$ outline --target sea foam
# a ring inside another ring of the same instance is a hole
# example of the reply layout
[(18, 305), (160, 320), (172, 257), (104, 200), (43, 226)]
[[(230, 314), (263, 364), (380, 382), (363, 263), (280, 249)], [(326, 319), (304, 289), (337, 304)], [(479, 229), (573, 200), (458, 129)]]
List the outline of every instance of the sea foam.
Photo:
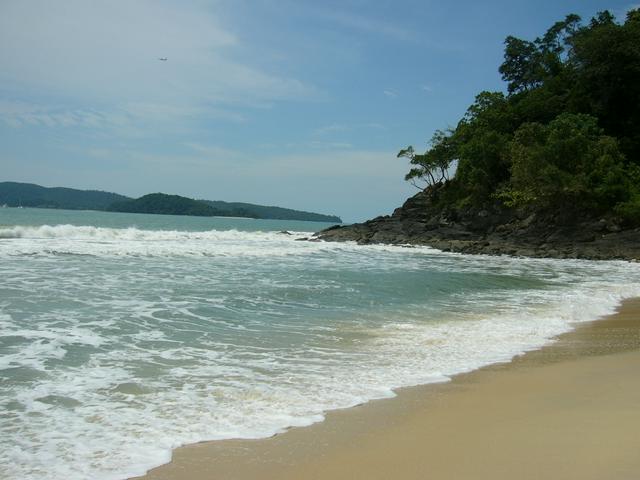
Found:
[(431, 249), (299, 242), (297, 236), (275, 232), (147, 230), (141, 228), (39, 226), (0, 228), (0, 379), (0, 477), (11, 479), (123, 479), (168, 461), (173, 448), (187, 443), (228, 438), (259, 438), (322, 420), (325, 412), (392, 395), (400, 387), (448, 380), (453, 375), (498, 362), (543, 345), (580, 322), (611, 313), (622, 299), (640, 295), (640, 268), (631, 263), (468, 256), (439, 252)]

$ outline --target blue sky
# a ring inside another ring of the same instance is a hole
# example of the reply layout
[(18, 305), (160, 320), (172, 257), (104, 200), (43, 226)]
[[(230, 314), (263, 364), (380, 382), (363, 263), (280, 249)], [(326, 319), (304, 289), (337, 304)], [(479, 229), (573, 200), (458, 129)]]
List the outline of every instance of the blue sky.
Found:
[(505, 89), (497, 71), (502, 58), (502, 43), (507, 34), (532, 39), (569, 13), (577, 13), (585, 19), (606, 8), (620, 16), (635, 4), (627, 1), (417, 1), (295, 1), (291, 0), (176, 1), (59, 1), (1, 0), (0, 15), (0, 179), (79, 188), (103, 189), (133, 196), (159, 191), (215, 200), (244, 201), (336, 214), (351, 222), (393, 212), (416, 189), (402, 180), (408, 164), (394, 155), (408, 144), (422, 150), (435, 129), (454, 125), (479, 91)]

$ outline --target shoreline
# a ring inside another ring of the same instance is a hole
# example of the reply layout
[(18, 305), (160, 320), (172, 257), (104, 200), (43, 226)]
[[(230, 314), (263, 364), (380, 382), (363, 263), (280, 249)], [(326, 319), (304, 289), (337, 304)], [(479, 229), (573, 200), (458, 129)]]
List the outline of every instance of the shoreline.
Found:
[(506, 255), (518, 257), (602, 260), (621, 260), (640, 261), (640, 227), (631, 227), (610, 216), (597, 217), (572, 214), (568, 211), (550, 212), (518, 210), (495, 205), (486, 209), (471, 206), (453, 210), (443, 209), (438, 204), (439, 188), (430, 188), (422, 191), (409, 198), (390, 215), (380, 216), (363, 222), (346, 225), (336, 225), (315, 233), (313, 239), (338, 242), (354, 241), (360, 244), (379, 244), (428, 246), (443, 251), (467, 254)]
[(637, 452), (640, 448), (640, 380), (637, 375), (640, 364), (640, 298), (623, 301), (616, 313), (591, 322), (576, 324), (574, 330), (558, 336), (556, 342), (514, 358), (511, 362), (495, 364), (454, 376), (450, 382), (399, 389), (395, 398), (371, 401), (358, 407), (328, 412), (324, 421), (307, 427), (289, 429), (283, 434), (260, 440), (224, 440), (187, 445), (174, 450), (172, 462), (158, 467), (138, 479), (151, 480), (198, 479), (391, 478), (435, 478), (605, 478), (630, 479), (640, 468)]
[(402, 227), (384, 225), (392, 222), (392, 217), (380, 217), (361, 224), (338, 225), (315, 233), (308, 241), (345, 242), (352, 241), (362, 245), (427, 246), (441, 251), (471, 255), (509, 256), (531, 258), (576, 259), (604, 261), (619, 261), (640, 262), (640, 228), (615, 232), (599, 233), (586, 237), (586, 240), (543, 240), (539, 238), (519, 238), (507, 235), (489, 235), (483, 233), (447, 228), (433, 231), (405, 233), (417, 228), (410, 225)]

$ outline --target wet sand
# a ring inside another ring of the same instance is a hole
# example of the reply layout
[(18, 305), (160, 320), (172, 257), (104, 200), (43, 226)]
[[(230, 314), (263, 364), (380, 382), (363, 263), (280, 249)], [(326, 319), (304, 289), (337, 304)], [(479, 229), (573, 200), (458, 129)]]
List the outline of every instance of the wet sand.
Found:
[(171, 463), (154, 469), (142, 478), (146, 480), (351, 479), (582, 479), (635, 480), (640, 478), (640, 298), (625, 302), (616, 314), (595, 322), (579, 325), (577, 329), (561, 336), (551, 345), (516, 358), (510, 363), (494, 365), (454, 377), (452, 382), (402, 389), (394, 399), (373, 401), (358, 407), (328, 413), (325, 421), (305, 428), (295, 428), (269, 439), (207, 442), (176, 449)]

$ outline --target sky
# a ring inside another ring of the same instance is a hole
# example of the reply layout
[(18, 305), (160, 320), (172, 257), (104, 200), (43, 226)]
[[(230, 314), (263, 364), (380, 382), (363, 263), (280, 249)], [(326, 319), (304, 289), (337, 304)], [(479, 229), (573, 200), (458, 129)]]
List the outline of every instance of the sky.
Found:
[(531, 40), (571, 12), (587, 19), (606, 8), (622, 19), (627, 10), (639, 4), (627, 1), (555, 0), (432, 1), (428, 0), (343, 0), (339, 1), (249, 0), (172, 1), (156, 0), (0, 0), (0, 180), (111, 191), (135, 197), (156, 191), (214, 200), (241, 201), (340, 215), (347, 223), (390, 213), (417, 190), (402, 179), (409, 168), (405, 159), (396, 159), (397, 151), (409, 145), (424, 151), (434, 130), (454, 126), (480, 90), (505, 90), (497, 70), (502, 60), (504, 39), (508, 34)]

